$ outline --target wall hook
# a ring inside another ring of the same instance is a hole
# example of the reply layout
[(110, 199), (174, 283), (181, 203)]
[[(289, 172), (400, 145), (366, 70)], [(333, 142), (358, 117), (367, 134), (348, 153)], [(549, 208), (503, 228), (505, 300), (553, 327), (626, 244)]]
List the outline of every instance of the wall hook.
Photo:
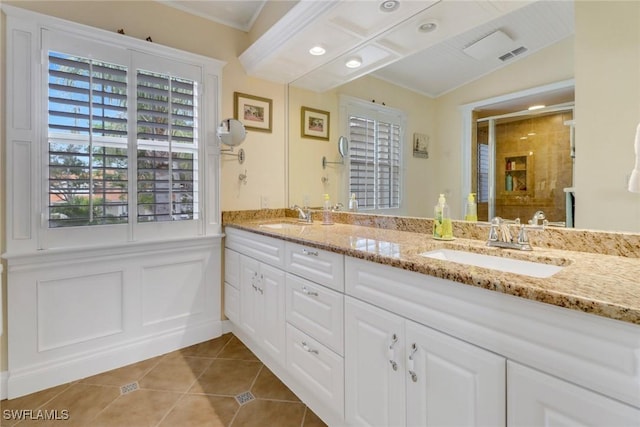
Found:
[(245, 169), (244, 173), (239, 174), (239, 180), (241, 183), (246, 185), (247, 183), (247, 170)]

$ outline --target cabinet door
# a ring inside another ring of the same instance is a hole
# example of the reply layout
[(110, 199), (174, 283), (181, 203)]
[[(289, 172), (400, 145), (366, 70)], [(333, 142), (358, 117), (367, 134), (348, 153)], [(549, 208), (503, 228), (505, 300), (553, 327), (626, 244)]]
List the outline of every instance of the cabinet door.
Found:
[(496, 427), (505, 425), (505, 394), (506, 360), (502, 357), (470, 344), (419, 324), (407, 320), (405, 324), (407, 372), (407, 425), (412, 426), (487, 426)]
[(283, 365), (285, 364), (285, 275), (283, 271), (265, 264), (261, 264), (260, 269), (257, 294), (260, 301), (256, 306), (257, 313), (256, 318), (258, 322), (259, 339), (262, 343), (264, 348), (278, 361)]
[(575, 385), (513, 362), (509, 361), (507, 378), (508, 400), (508, 425), (514, 427), (527, 426), (543, 426), (547, 427), (564, 426), (589, 426), (596, 427), (600, 426), (615, 427), (640, 426), (640, 410)]
[(257, 288), (259, 277), (260, 263), (254, 259), (241, 255), (240, 260), (240, 327), (248, 334), (255, 338), (259, 332), (257, 332), (259, 325), (257, 317), (257, 306), (260, 302)]
[[(345, 417), (348, 424), (356, 426), (404, 426), (406, 422), (405, 397), (405, 372), (403, 348), (403, 319), (395, 315), (378, 308), (345, 296)], [(390, 361), (395, 362), (395, 366)]]

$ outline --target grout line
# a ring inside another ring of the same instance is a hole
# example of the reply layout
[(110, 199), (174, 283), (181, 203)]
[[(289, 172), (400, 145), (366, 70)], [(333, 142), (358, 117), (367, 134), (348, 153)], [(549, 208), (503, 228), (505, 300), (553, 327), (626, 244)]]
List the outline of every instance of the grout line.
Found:
[(305, 411), (304, 411), (300, 427), (304, 427), (308, 410), (308, 408), (305, 403)]

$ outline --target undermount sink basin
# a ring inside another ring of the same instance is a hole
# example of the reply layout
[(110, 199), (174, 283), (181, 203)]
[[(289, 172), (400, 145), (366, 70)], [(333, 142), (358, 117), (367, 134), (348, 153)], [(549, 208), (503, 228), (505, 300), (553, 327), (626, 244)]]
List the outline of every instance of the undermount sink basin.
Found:
[(552, 276), (563, 269), (562, 266), (508, 258), (450, 249), (440, 249), (419, 254), (425, 257), (479, 267), (496, 270), (539, 278), (547, 278)]
[(280, 230), (285, 229), (298, 228), (305, 224), (299, 223), (301, 224), (295, 223), (288, 223), (283, 223), (262, 224), (259, 226), (261, 227), (273, 229), (278, 229)]

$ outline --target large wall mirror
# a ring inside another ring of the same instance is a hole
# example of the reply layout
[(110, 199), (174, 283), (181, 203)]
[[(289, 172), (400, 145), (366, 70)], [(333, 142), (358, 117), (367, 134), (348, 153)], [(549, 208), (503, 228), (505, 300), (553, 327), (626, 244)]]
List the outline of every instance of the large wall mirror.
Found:
[[(544, 33), (559, 32), (558, 39), (476, 77), (461, 76), (460, 70), (450, 67), (451, 86), (429, 79), (440, 74), (426, 70), (416, 86), (415, 74), (402, 69), (416, 64), (411, 57), (324, 92), (317, 92), (297, 87), (295, 82), (289, 85), (289, 163), (288, 202), (321, 207), (323, 194), (328, 193), (333, 201), (348, 205), (349, 158), (342, 159), (336, 148), (340, 137), (348, 134), (348, 124), (344, 118), (344, 98), (358, 98), (380, 108), (389, 107), (405, 111), (407, 116), (403, 134), (400, 208), (377, 212), (430, 218), (439, 193), (447, 194), (453, 217), (462, 220), (468, 192), (480, 193), (479, 218), (486, 220), (490, 214), (527, 220), (538, 209), (544, 210), (551, 221), (585, 229), (640, 232), (640, 195), (627, 192), (626, 181), (633, 167), (633, 140), (640, 113), (640, 31), (637, 25), (640, 7), (636, 2), (613, 1), (589, 2), (533, 2), (522, 8), (513, 25), (501, 20), (474, 29), (476, 35), (501, 29), (513, 36), (510, 25), (523, 26), (536, 15), (554, 14), (554, 20), (545, 19)], [(323, 111), (330, 122), (328, 140), (304, 137), (300, 115), (302, 106)], [(493, 136), (511, 134), (505, 143), (496, 142), (490, 154), (491, 169), (478, 163), (489, 144), (490, 132)], [(456, 39), (428, 48), (439, 54), (449, 45), (462, 42)], [(525, 110), (533, 104), (545, 104), (545, 109), (528, 114)], [(492, 184), (481, 188), (485, 171)], [(568, 221), (567, 200), (573, 213)], [(558, 22), (561, 28), (553, 29), (551, 21)], [(334, 164), (321, 165), (323, 157)], [(528, 207), (518, 210), (525, 198)], [(417, 53), (415, 60), (428, 61)], [(567, 198), (569, 190), (574, 199)]]

